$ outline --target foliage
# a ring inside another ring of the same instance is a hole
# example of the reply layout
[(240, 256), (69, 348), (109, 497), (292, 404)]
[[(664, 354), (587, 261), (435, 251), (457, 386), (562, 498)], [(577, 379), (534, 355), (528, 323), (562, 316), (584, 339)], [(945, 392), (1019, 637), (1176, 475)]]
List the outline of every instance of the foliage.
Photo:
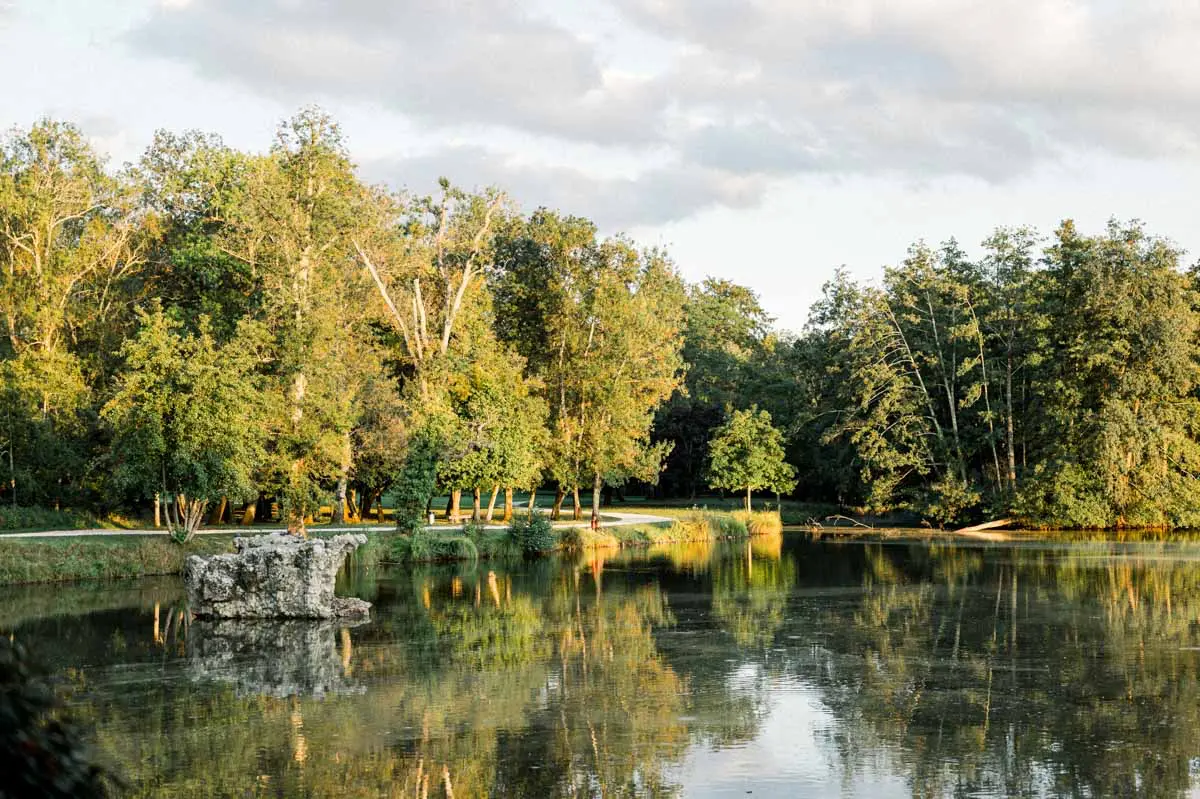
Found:
[(670, 444), (650, 440), (655, 409), (679, 386), (682, 363), (680, 356), (684, 287), (674, 267), (661, 251), (639, 251), (625, 239), (598, 241), (593, 223), (542, 210), (508, 227), (495, 244), (503, 267), (493, 279), (499, 336), (525, 357), (529, 370), (543, 381), (550, 406), (549, 472), (562, 488), (593, 487), (593, 508), (599, 508), (602, 484), (619, 485), (631, 479), (655, 482)]
[(99, 520), (93, 515), (85, 511), (56, 510), (36, 507), (12, 507), (0, 506), (0, 530), (66, 530), (96, 528), (100, 526)]
[(688, 289), (685, 307), (681, 355), (686, 370), (683, 384), (659, 410), (654, 425), (655, 440), (672, 442), (660, 484), (668, 491), (694, 497), (703, 484), (708, 441), (724, 419), (726, 408), (746, 408), (756, 403), (773, 404), (772, 388), (776, 339), (771, 330), (771, 321), (752, 290), (729, 281), (709, 277)]
[[(1048, 241), (1028, 228), (999, 228), (970, 253), (956, 242), (916, 243), (874, 283), (859, 283), (838, 272), (796, 335), (776, 330), (753, 290), (716, 277), (688, 286), (666, 253), (619, 236), (603, 237), (593, 222), (553, 208), (522, 212), (495, 187), (472, 193), (442, 181), (432, 195), (390, 192), (363, 180), (335, 121), (310, 107), (282, 123), (266, 152), (239, 151), (204, 133), (159, 133), (135, 165), (110, 170), (76, 127), (49, 119), (8, 134), (0, 145), (0, 503), (11, 508), (71, 508), (96, 515), (145, 514), (157, 496), (184, 540), (195, 531), (207, 505), (251, 499), (278, 506), (295, 533), (331, 496), (338, 521), (361, 514), (394, 487), (401, 501), (396, 523), (415, 531), (435, 489), (493, 495), (549, 485), (562, 497), (591, 487), (593, 509), (611, 492), (694, 497), (706, 478), (719, 490), (775, 490), (846, 513), (912, 513), (935, 525), (1005, 516), (1047, 526), (1200, 526), (1200, 391), (1200, 270), (1184, 271), (1179, 249), (1130, 221), (1086, 235), (1066, 220)], [(767, 413), (762, 439), (730, 428)]]
[(508, 533), (513, 542), (528, 554), (541, 554), (555, 549), (559, 545), (558, 537), (555, 533), (551, 522), (545, 515), (533, 513), (513, 518), (509, 528)]
[(426, 523), (426, 510), (435, 490), (437, 469), (440, 447), (434, 434), (429, 431), (421, 431), (410, 442), (402, 465), (393, 487), (394, 511), (397, 527), (400, 531), (413, 534), (423, 529)]
[(82, 731), (68, 718), (63, 715), (52, 687), (33, 670), (23, 646), (0, 637), (0, 773), (4, 774), (3, 795), (17, 797), (105, 797), (115, 795), (120, 784), (110, 772), (98, 764), (85, 745)]
[(736, 411), (715, 432), (711, 442), (708, 481), (711, 487), (746, 491), (746, 513), (751, 511), (751, 492), (755, 490), (771, 490), (781, 494), (794, 488), (794, 468), (785, 462), (781, 433), (772, 425), (769, 413), (756, 407), (743, 411)]
[(257, 493), (252, 477), (265, 458), (259, 437), (246, 433), (258, 425), (264, 414), (252, 376), (261, 332), (250, 324), (240, 325), (234, 340), (221, 347), (213, 341), (207, 319), (202, 317), (195, 335), (182, 334), (180, 323), (170, 320), (156, 304), (149, 312), (140, 312), (141, 329), (123, 350), (127, 365), (103, 414), (113, 429), (113, 481), (117, 487), (145, 498), (161, 493), (175, 501), (169, 503), (169, 526), (179, 542), (188, 542), (198, 529), (208, 503), (227, 497), (235, 502), (253, 498)]

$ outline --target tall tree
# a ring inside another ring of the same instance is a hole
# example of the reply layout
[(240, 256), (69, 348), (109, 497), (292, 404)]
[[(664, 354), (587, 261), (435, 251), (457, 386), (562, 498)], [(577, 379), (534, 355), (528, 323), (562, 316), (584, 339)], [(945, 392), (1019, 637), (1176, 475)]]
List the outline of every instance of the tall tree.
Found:
[[(539, 210), (526, 223), (509, 230), (497, 248), (503, 270), (496, 279), (498, 318), (522, 321), (502, 323), (501, 334), (513, 343), (545, 382), (551, 418), (551, 475), (562, 488), (592, 487), (594, 516), (598, 511), (604, 483), (619, 484), (629, 479), (656, 480), (669, 444), (651, 442), (650, 433), (656, 408), (680, 386), (684, 291), (682, 281), (662, 252), (640, 252), (624, 239), (598, 242), (592, 223)], [(575, 502), (575, 517), (582, 515), (579, 501)]]
[(79, 130), (70, 125), (47, 120), (37, 123), (26, 133), (13, 133), (0, 145), (0, 354), (4, 392), (13, 404), (8, 413), (9, 490), (17, 494), (22, 477), (28, 501), (58, 502), (64, 485), (79, 481), (87, 458), (84, 437), (87, 431), (78, 415), (96, 402), (91, 389), (104, 384), (116, 339), (108, 325), (125, 311), (122, 290), (141, 266), (145, 241), (127, 182), (110, 176)]
[(354, 241), (369, 207), (367, 190), (358, 182), (337, 125), (318, 109), (306, 109), (280, 127), (271, 153), (247, 164), (242, 190), (232, 193), (216, 238), (219, 250), (245, 264), (261, 284), (263, 318), (275, 340), (275, 361), (270, 365), (282, 415), (277, 424), (268, 481), (282, 496), (289, 531), (304, 533), (306, 517), (315, 512), (327, 490), (347, 470), (346, 443), (353, 420), (350, 395), (343, 389), (350, 366), (348, 335), (360, 315), (368, 284), (353, 265)]
[(1147, 235), (1140, 225), (1111, 223), (1103, 236), (1083, 237), (1069, 220), (1060, 227), (1047, 254), (1047, 286), (1043, 294), (1044, 312), (1053, 319), (1043, 371), (1034, 386), (1040, 444), (1037, 462), (1021, 491), (1022, 509), (1032, 517), (1078, 526), (1189, 526), (1200, 522), (1197, 512), (1200, 453), (1196, 424), (1200, 411), (1196, 394), (1200, 372), (1197, 360), (1197, 334), (1200, 329), (1200, 296), (1179, 266), (1180, 251), (1167, 242)]
[(727, 407), (744, 408), (762, 399), (774, 374), (770, 364), (776, 343), (770, 332), (771, 321), (752, 290), (729, 281), (710, 277), (688, 289), (683, 336), (682, 357), (686, 365), (684, 384), (658, 412), (655, 424), (655, 439), (672, 443), (671, 454), (666, 463), (662, 480), (668, 490), (686, 492), (694, 497), (703, 480), (706, 446), (713, 429), (722, 422)]

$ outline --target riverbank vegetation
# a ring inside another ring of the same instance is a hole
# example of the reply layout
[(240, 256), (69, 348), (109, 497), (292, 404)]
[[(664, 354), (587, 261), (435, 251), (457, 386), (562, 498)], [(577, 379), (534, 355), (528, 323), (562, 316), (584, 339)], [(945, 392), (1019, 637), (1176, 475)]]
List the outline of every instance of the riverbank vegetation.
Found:
[(205, 133), (160, 133), (140, 159), (118, 170), (108, 167), (77, 128), (48, 120), (9, 135), (0, 148), (0, 492), (0, 528), (88, 525), (116, 514), (142, 516), (187, 542), (201, 525), (279, 519), (299, 533), (327, 506), (334, 524), (369, 518), (389, 495), (396, 525), (414, 536), (443, 492), (449, 521), (514, 519), (518, 496), (551, 498), (551, 515), (594, 513), (628, 493), (703, 505), (711, 489), (810, 502), (847, 514), (890, 515), (938, 526), (1002, 517), (1049, 527), (1200, 526), (1199, 271), (1185, 269), (1179, 248), (1130, 222), (1087, 234), (1067, 220), (1048, 238), (1028, 229), (998, 229), (972, 257), (955, 242), (916, 245), (875, 283), (857, 283), (842, 273), (828, 284), (799, 334), (776, 331), (753, 291), (721, 279), (685, 283), (666, 252), (602, 233), (588, 220), (550, 209), (521, 210), (497, 190), (467, 192), (443, 182), (433, 195), (385, 190), (362, 180), (334, 121), (310, 108), (284, 123), (265, 152), (238, 151)]

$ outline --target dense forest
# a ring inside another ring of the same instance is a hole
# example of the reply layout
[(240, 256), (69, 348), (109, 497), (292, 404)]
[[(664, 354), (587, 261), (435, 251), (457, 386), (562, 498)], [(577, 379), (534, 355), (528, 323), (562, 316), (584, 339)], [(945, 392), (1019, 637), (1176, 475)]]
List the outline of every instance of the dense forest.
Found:
[[(155, 512), (181, 528), (222, 520), (246, 502), (245, 519), (275, 502), (294, 530), (326, 504), (336, 520), (367, 516), (388, 492), (402, 524), (421, 519), (434, 493), (466, 494), (476, 512), (512, 514), (514, 492), (553, 491), (556, 515), (567, 496), (592, 493), (595, 508), (608, 490), (631, 484), (660, 496), (695, 497), (716, 487), (775, 490), (872, 514), (902, 510), (936, 525), (1006, 515), (1045, 525), (1178, 527), (1200, 524), (1197, 271), (1184, 269), (1180, 250), (1131, 221), (1086, 234), (1066, 220), (1047, 238), (1029, 229), (998, 229), (972, 259), (954, 240), (936, 247), (918, 243), (877, 281), (860, 284), (839, 272), (797, 335), (777, 331), (752, 290), (718, 278), (689, 286), (665, 253), (617, 236), (604, 238), (590, 220), (544, 208), (525, 213), (497, 190), (466, 192), (444, 182), (432, 197), (369, 185), (358, 175), (336, 123), (311, 108), (284, 123), (266, 153), (240, 152), (211, 135), (159, 133), (138, 162), (110, 169), (73, 126), (47, 120), (7, 136), (0, 152), (0, 499), (14, 520), (23, 508), (64, 508), (96, 514)], [(729, 474), (757, 440), (782, 450), (788, 462)]]

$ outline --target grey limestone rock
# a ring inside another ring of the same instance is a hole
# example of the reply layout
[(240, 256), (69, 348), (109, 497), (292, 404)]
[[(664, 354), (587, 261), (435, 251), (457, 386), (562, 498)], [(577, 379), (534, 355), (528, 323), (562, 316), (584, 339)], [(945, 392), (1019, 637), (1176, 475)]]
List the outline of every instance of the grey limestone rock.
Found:
[(334, 596), (335, 577), (346, 557), (367, 540), (362, 534), (342, 534), (329, 539), (303, 539), (284, 533), (234, 539), (235, 553), (210, 556), (190, 556), (185, 564), (184, 575), (191, 613), (200, 618), (290, 618), (297, 619), (368, 618), (370, 604), (362, 600)]

